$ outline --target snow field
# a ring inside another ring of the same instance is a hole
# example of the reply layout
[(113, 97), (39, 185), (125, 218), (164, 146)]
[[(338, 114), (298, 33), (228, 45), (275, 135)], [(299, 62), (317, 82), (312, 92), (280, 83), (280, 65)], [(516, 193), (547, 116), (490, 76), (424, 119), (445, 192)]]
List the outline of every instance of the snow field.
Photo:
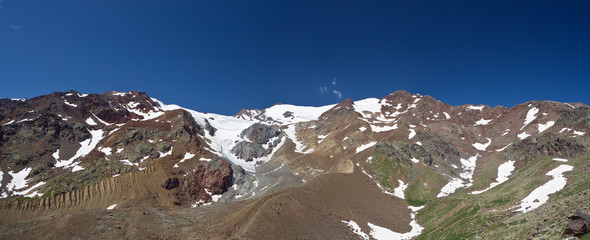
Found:
[(524, 213), (535, 209), (547, 202), (550, 194), (554, 194), (564, 188), (568, 180), (563, 176), (563, 173), (573, 170), (573, 166), (567, 165), (561, 165), (545, 174), (554, 178), (533, 190), (528, 196), (521, 200), (520, 208), (514, 211), (521, 211)]

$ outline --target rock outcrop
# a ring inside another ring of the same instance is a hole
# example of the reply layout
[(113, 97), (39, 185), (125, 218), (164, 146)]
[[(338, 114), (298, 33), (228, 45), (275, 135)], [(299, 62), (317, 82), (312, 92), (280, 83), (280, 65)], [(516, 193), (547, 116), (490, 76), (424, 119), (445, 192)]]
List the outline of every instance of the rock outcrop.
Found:
[(273, 125), (267, 125), (259, 123), (255, 123), (241, 132), (240, 137), (250, 141), (242, 141), (236, 144), (231, 150), (231, 152), (241, 159), (248, 161), (253, 161), (254, 159), (266, 156), (272, 153), (274, 147), (281, 141), (280, 137), (284, 135), (278, 127)]

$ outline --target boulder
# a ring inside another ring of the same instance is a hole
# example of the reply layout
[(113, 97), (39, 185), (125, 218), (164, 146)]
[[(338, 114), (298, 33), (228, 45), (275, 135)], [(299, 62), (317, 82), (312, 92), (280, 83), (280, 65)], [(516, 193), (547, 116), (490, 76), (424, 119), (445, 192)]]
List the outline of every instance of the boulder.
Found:
[(569, 219), (568, 225), (564, 231), (563, 235), (566, 236), (580, 236), (590, 232), (590, 216), (579, 209), (577, 209), (572, 216), (568, 217)]

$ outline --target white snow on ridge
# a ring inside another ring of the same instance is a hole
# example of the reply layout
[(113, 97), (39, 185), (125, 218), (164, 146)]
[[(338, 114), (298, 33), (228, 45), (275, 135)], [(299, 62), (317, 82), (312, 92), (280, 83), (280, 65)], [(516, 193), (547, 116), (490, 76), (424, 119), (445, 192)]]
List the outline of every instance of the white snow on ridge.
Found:
[(373, 146), (378, 142), (374, 141), (366, 144), (364, 144), (356, 148), (356, 153), (358, 153), (363, 151)]
[(485, 151), (487, 147), (491, 144), (492, 141), (491, 138), (487, 138), (488, 142), (486, 143), (475, 143), (471, 145), (478, 150), (483, 151)]
[(363, 112), (368, 111), (366, 112), (377, 113), (381, 112), (382, 103), (379, 103), (380, 100), (376, 98), (370, 98), (362, 100), (352, 102), (355, 104), (353, 104), (355, 111), (360, 113), (364, 116)]
[(477, 110), (482, 111), (485, 106), (486, 105), (473, 106), (475, 105), (470, 105), (465, 108), (468, 110)]
[(546, 173), (547, 176), (552, 176), (553, 178), (541, 186), (535, 189), (526, 197), (521, 201), (520, 208), (514, 211), (521, 211), (524, 213), (535, 209), (547, 202), (550, 194), (554, 194), (564, 188), (568, 180), (563, 176), (563, 173), (569, 171), (573, 170), (573, 167), (569, 165), (561, 165)]
[[(330, 105), (317, 107), (303, 106), (298, 106), (287, 104), (278, 104), (266, 109), (265, 110), (265, 116), (273, 118), (271, 119), (277, 120), (283, 124), (289, 124), (301, 122), (313, 121), (318, 119), (320, 115), (336, 105)], [(292, 112), (292, 117), (286, 117), (283, 115), (287, 112)]]
[(481, 119), (475, 122), (475, 126), (482, 125), (486, 125), (490, 123), (493, 119), (485, 120), (487, 119), (482, 118)]
[(496, 182), (491, 183), (489, 187), (483, 190), (470, 192), (472, 193), (469, 194), (479, 194), (484, 192), (500, 184), (509, 180), (509, 176), (511, 175), (515, 168), (514, 163), (516, 162), (512, 160), (511, 160), (499, 165), (498, 170), (496, 181)]
[(535, 107), (532, 107), (527, 113), (524, 124), (521, 128), (520, 130), (524, 129), (524, 127), (525, 127), (534, 120), (536, 119), (536, 115), (539, 111), (539, 109)]
[(64, 102), (65, 104), (73, 107), (77, 107), (77, 104), (70, 103), (66, 100), (64, 100)]
[(115, 208), (117, 205), (118, 204), (114, 204), (110, 205), (108, 208), (107, 206), (107, 210), (111, 210)]
[(539, 123), (538, 126), (539, 133), (541, 133), (547, 129), (553, 126), (556, 123), (553, 121), (548, 121), (547, 123), (543, 124)]
[(135, 102), (130, 102), (127, 106), (126, 108), (128, 111), (136, 114), (143, 117), (144, 118), (140, 120), (143, 121), (154, 119), (159, 117), (164, 114), (164, 111), (155, 111), (151, 110), (147, 113), (145, 113), (135, 108), (139, 103)]

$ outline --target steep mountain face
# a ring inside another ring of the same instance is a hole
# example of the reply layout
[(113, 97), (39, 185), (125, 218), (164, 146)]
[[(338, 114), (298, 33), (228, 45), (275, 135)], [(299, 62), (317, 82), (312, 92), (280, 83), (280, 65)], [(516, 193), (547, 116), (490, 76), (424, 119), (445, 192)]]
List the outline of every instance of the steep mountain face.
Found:
[[(520, 104), (511, 108), (467, 105), (451, 106), (428, 96), (397, 91), (381, 99), (345, 100), (335, 105), (319, 107), (307, 107), (279, 104), (263, 110), (249, 109), (232, 116), (203, 113), (163, 103), (140, 92), (91, 94), (72, 92), (56, 93), (27, 100), (0, 99), (0, 180), (2, 223), (6, 225), (0, 229), (7, 236), (17, 236), (9, 225), (32, 234), (50, 225), (38, 223), (41, 219), (71, 211), (71, 218), (60, 220), (64, 224), (89, 215), (99, 218), (105, 213), (94, 210), (143, 212), (155, 224), (144, 227), (134, 225), (139, 217), (92, 221), (79, 227), (86, 230), (91, 225), (109, 228), (122, 224), (125, 231), (114, 231), (106, 235), (73, 234), (74, 237), (139, 237), (154, 236), (180, 238), (361, 238), (365, 239), (456, 238), (552, 238), (561, 236), (568, 222), (567, 217), (577, 209), (588, 212), (589, 171), (588, 138), (590, 127), (590, 108), (584, 104), (535, 101)], [(171, 223), (170, 216), (181, 219)], [(145, 231), (129, 231), (138, 227)]]

